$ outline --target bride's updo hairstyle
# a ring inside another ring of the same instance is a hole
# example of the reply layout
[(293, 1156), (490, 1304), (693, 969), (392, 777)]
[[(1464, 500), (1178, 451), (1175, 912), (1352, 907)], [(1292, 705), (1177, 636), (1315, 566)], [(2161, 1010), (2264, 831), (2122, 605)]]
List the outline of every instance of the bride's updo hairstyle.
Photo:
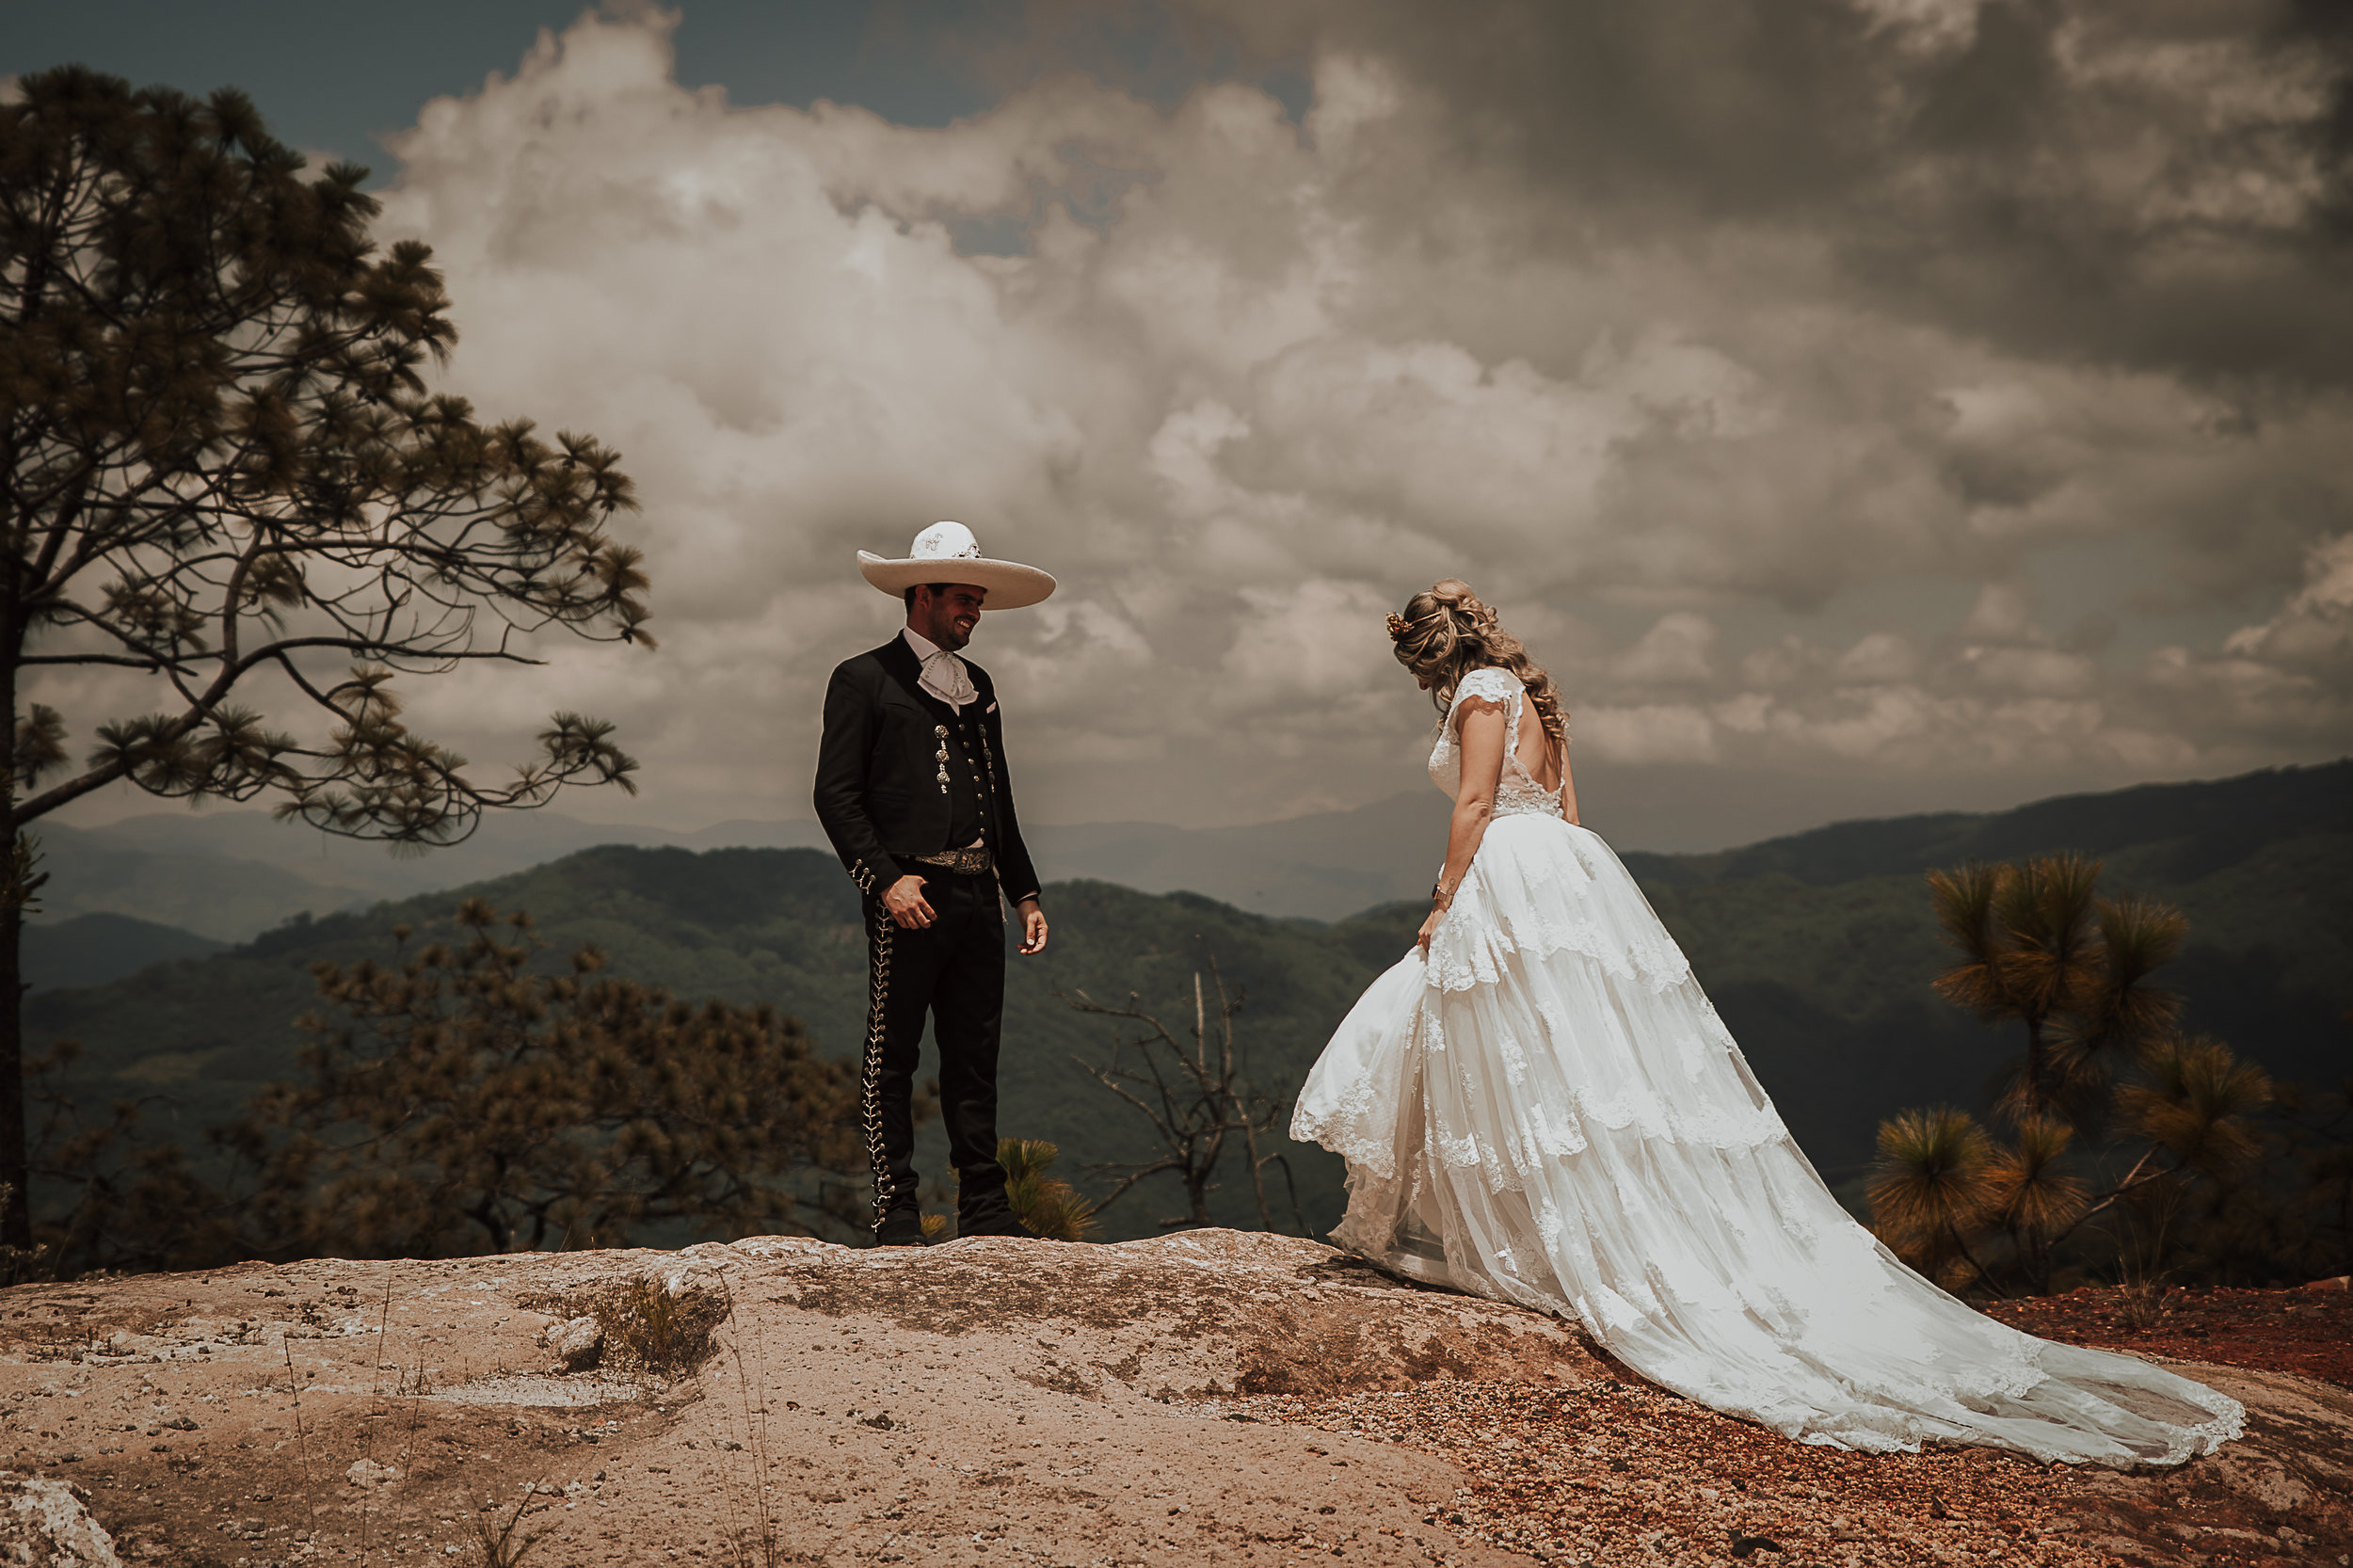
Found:
[(1465, 583), (1450, 577), (1410, 598), (1402, 614), (1390, 614), (1387, 622), (1396, 659), (1419, 680), (1429, 681), (1433, 703), (1442, 715), (1449, 711), (1462, 678), (1473, 670), (1486, 666), (1502, 667), (1519, 680), (1546, 733), (1565, 749), (1567, 740), (1566, 716), (1551, 677), (1529, 658), (1520, 640), (1501, 629), (1497, 612), (1481, 601)]

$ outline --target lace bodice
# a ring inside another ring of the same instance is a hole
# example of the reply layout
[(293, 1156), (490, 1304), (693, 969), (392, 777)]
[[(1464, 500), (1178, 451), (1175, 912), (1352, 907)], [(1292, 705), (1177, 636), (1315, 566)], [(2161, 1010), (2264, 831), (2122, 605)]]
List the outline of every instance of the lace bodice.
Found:
[(1518, 679), (1503, 668), (1489, 666), (1469, 672), (1461, 680), (1429, 760), (1429, 775), (1441, 791), (1453, 797), (1461, 785), (1460, 724), (1464, 704), (1468, 698), (1502, 702), (1507, 721), (1504, 760), (1496, 794), (1494, 815), (1499, 817), (1519, 814), (1562, 815), (1557, 792), (1547, 791), (1527, 770), (1519, 758), (1519, 727), (1526, 705), (1524, 690)]

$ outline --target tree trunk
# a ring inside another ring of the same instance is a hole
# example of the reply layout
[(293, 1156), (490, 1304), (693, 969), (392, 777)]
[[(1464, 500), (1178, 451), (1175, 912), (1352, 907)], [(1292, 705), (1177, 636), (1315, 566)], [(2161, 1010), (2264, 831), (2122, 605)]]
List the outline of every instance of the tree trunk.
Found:
[(0, 874), (8, 884), (0, 893), (0, 1183), (6, 1183), (5, 1204), (0, 1204), (0, 1245), (27, 1249), (32, 1242), (29, 1221), (28, 1160), (24, 1069), (21, 949), (24, 909), (13, 873), (19, 835), (13, 822), (12, 800), (0, 792)]
[(1242, 1113), (1242, 1126), (1245, 1138), (1246, 1154), (1250, 1163), (1254, 1191), (1263, 1230), (1269, 1233), (1274, 1232), (1263, 1177), (1264, 1161), (1258, 1154), (1257, 1128), (1246, 1107)]
[(24, 1083), (21, 947), (24, 907), (36, 887), (29, 860), (19, 858), (24, 825), (17, 816), (17, 669), (13, 627), (0, 628), (0, 644), (12, 651), (0, 667), (0, 708), (8, 716), (7, 732), (0, 736), (0, 1184), (5, 1184), (5, 1202), (0, 1204), (0, 1245), (27, 1248), (32, 1244), (29, 1219), (29, 1178)]
[(17, 554), (10, 551), (0, 583), (6, 584), (8, 616), (0, 624), (0, 712), (7, 715), (7, 729), (0, 737), (0, 1185), (5, 1185), (5, 1201), (0, 1201), (0, 1245), (28, 1249), (32, 1243), (29, 1217), (29, 1172), (24, 1044), (21, 945), (24, 909), (42, 880), (34, 873), (29, 855), (21, 856), (24, 824), (18, 815), (19, 685), (22, 633), (16, 611), (19, 585)]
[(2026, 1227), (2023, 1232), (2022, 1254), (2033, 1292), (2038, 1296), (2049, 1294), (2053, 1265), (2053, 1249), (2048, 1237), (2038, 1228)]
[(1190, 1212), (1189, 1223), (1193, 1226), (1207, 1227), (1210, 1223), (1206, 1201), (1206, 1192), (1212, 1172), (1208, 1166), (1195, 1171), (1190, 1169), (1186, 1174), (1186, 1185)]
[(2044, 1020), (2039, 1016), (2030, 1016), (2026, 1019), (2028, 1037), (2025, 1068), (2025, 1101), (2029, 1114), (2040, 1115), (2043, 1106), (2042, 1083), (2044, 1053), (2043, 1032)]

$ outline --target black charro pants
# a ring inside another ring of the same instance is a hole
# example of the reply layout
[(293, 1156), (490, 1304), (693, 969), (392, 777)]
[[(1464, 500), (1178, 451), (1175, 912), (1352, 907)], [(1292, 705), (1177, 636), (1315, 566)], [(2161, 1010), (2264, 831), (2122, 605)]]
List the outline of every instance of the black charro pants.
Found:
[(941, 1106), (952, 1162), (959, 1175), (959, 1211), (968, 1219), (1001, 1206), (1005, 1176), (996, 1158), (997, 1064), (1004, 993), (1004, 919), (994, 875), (964, 876), (911, 862), (901, 862), (901, 870), (925, 878), (923, 893), (937, 918), (928, 929), (898, 927), (876, 896), (865, 900), (870, 949), (870, 1019), (863, 1064), (861, 1105), (875, 1185), (875, 1224), (889, 1209), (918, 1205), (910, 1095), (927, 1015), (931, 1020), (940, 1064)]

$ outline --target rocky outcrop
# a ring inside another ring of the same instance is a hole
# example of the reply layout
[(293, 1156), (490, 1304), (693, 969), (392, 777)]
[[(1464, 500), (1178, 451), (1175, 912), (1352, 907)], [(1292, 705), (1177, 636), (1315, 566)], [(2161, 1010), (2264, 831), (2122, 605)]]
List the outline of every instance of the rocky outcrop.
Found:
[(556, 1369), (567, 1372), (581, 1372), (594, 1368), (601, 1359), (603, 1348), (603, 1329), (592, 1315), (583, 1315), (550, 1329), (546, 1336), (554, 1354)]
[(1277, 1563), (1335, 1555), (1359, 1562), (2314, 1563), (2353, 1557), (2353, 1400), (2343, 1388), (2278, 1374), (2198, 1368), (2255, 1409), (2249, 1439), (2184, 1470), (2148, 1476), (2056, 1470), (1977, 1451), (1870, 1458), (1800, 1447), (1641, 1384), (1565, 1325), (1520, 1310), (1399, 1284), (1321, 1245), (1212, 1230), (1104, 1247), (978, 1238), (926, 1250), (856, 1251), (780, 1237), (686, 1249), (390, 1263), (318, 1262), (0, 1291), (0, 1387), (16, 1469), (77, 1483), (132, 1562), (261, 1565), (351, 1555), (482, 1561), (481, 1541), (539, 1539), (534, 1562)]
[(36, 1568), (121, 1568), (110, 1534), (92, 1518), (83, 1488), (64, 1480), (0, 1471), (0, 1563)]

